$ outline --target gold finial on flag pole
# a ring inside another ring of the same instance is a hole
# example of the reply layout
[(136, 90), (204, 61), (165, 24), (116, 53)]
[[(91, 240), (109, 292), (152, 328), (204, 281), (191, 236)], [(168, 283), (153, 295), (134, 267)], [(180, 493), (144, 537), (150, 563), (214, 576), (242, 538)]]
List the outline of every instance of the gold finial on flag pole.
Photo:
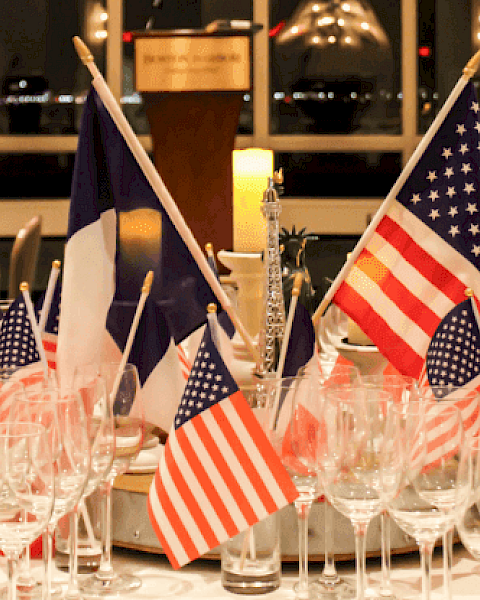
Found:
[(79, 36), (73, 36), (73, 43), (79, 57), (86, 66), (88, 62), (89, 63), (94, 61), (93, 55), (89, 49), (83, 41)]
[(468, 298), (468, 297), (472, 297), (474, 296), (474, 292), (473, 292), (472, 288), (466, 288), (464, 291), (465, 296)]
[(217, 305), (214, 303), (209, 303), (207, 307), (207, 313), (210, 314), (215, 314), (217, 311)]
[(480, 64), (480, 50), (478, 50), (473, 57), (469, 60), (467, 64), (463, 70), (463, 75), (470, 79), (475, 75), (477, 71)]
[(153, 271), (149, 271), (146, 275), (142, 288), (142, 293), (144, 293), (149, 294), (153, 281), (154, 275)]

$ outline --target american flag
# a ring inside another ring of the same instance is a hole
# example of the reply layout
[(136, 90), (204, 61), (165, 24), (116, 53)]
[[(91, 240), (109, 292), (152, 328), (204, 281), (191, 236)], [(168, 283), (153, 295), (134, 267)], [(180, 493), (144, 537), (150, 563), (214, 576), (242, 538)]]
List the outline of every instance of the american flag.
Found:
[[(386, 201), (383, 216), (365, 242), (360, 241), (363, 247), (350, 271), (334, 294), (333, 301), (354, 320), (401, 373), (418, 379), (425, 372), (427, 378), (437, 377), (436, 362), (446, 363), (446, 371), (453, 371), (461, 354), (470, 352), (467, 362), (472, 364), (461, 375), (463, 385), (477, 387), (480, 383), (477, 373), (476, 354), (465, 348), (467, 329), (458, 328), (455, 337), (463, 337), (461, 353), (439, 346), (445, 325), (454, 325), (456, 307), (465, 302), (469, 287), (476, 297), (480, 297), (480, 227), (478, 195), (480, 188), (479, 174), (480, 160), (480, 108), (474, 85), (461, 79), (458, 85), (458, 96), (450, 109), (432, 124), (432, 139), (413, 166), (403, 185), (395, 186)], [(476, 329), (477, 314), (472, 310), (469, 317)]]
[(222, 359), (213, 341), (208, 322), (158, 468), (151, 486), (148, 498), (148, 510), (152, 525), (173, 567), (178, 568), (195, 559), (293, 501), (298, 493), (288, 474)]
[(0, 329), (0, 367), (21, 367), (41, 361), (36, 345), (35, 339), (28, 315), (27, 309), (22, 295), (20, 295), (11, 304), (3, 318)]
[(447, 394), (449, 387), (454, 388), (463, 386), (476, 380), (480, 373), (480, 333), (478, 323), (478, 310), (476, 298), (469, 298), (453, 308), (442, 321), (435, 333), (428, 348), (425, 366), (420, 379), (421, 388), (426, 387), (426, 381), (433, 390), (434, 396), (441, 398)]
[[(8, 381), (0, 382), (0, 421), (7, 419), (12, 397), (19, 389), (19, 383), (30, 389), (34, 389), (44, 381), (44, 372), (40, 362), (40, 356), (37, 350), (35, 338), (23, 297), (23, 295), (19, 295), (12, 303), (3, 317), (0, 328), (0, 368), (13, 369), (12, 374)], [(42, 337), (49, 368), (54, 370), (56, 366), (55, 356), (58, 327), (60, 286), (57, 282), (49, 312)], [(35, 307), (38, 316), (43, 304), (42, 297)]]

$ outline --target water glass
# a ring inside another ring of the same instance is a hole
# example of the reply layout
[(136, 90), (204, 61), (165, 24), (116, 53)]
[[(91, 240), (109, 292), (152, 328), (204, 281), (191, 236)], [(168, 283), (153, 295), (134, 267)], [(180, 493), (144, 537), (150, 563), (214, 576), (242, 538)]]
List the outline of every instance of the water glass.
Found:
[(273, 591), (279, 587), (281, 582), (281, 564), (280, 541), (279, 513), (276, 512), (224, 543), (221, 549), (221, 581), (224, 588), (231, 592), (242, 594), (259, 594)]

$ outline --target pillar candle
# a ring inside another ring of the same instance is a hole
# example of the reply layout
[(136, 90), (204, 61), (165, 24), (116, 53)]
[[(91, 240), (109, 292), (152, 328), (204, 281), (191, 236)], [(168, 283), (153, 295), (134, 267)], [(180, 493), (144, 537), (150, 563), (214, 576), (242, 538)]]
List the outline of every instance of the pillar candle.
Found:
[(256, 148), (233, 150), (233, 229), (233, 248), (235, 252), (260, 252), (264, 250), (266, 241), (265, 220), (261, 211), (263, 195), (268, 186), (268, 178), (273, 176), (274, 164), (273, 151)]

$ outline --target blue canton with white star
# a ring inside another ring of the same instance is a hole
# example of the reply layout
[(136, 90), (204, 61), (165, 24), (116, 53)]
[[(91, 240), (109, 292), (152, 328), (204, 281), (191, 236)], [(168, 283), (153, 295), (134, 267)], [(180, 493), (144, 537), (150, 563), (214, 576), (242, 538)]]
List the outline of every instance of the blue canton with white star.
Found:
[(181, 427), (184, 423), (215, 404), (238, 391), (238, 387), (222, 359), (212, 339), (210, 325), (207, 324), (196, 358), (191, 370), (174, 422), (175, 429)]
[[(480, 332), (471, 299), (467, 299), (456, 306), (444, 317), (431, 340), (426, 359), (426, 367), (428, 379), (432, 386), (446, 386), (463, 387), (480, 374)], [(443, 396), (439, 390), (433, 390), (437, 397)]]
[(35, 338), (30, 323), (26, 306), (22, 296), (19, 296), (11, 305), (3, 318), (0, 329), (0, 367), (4, 367), (25, 366), (41, 359), (37, 350)]
[(473, 264), (476, 268), (480, 268), (480, 204), (478, 200), (480, 187), (480, 107), (473, 84), (469, 83), (462, 92), (457, 101), (438, 131), (433, 142), (417, 164), (407, 182), (398, 195), (397, 200)]
[[(26, 366), (32, 363), (40, 361), (40, 356), (37, 350), (35, 337), (31, 327), (27, 309), (22, 295), (19, 295), (12, 303), (4, 316), (0, 326), (0, 367), (16, 367)], [(61, 286), (57, 281), (45, 327), (46, 332), (58, 335), (58, 328)], [(43, 295), (35, 307), (36, 316), (38, 320), (44, 297)]]

